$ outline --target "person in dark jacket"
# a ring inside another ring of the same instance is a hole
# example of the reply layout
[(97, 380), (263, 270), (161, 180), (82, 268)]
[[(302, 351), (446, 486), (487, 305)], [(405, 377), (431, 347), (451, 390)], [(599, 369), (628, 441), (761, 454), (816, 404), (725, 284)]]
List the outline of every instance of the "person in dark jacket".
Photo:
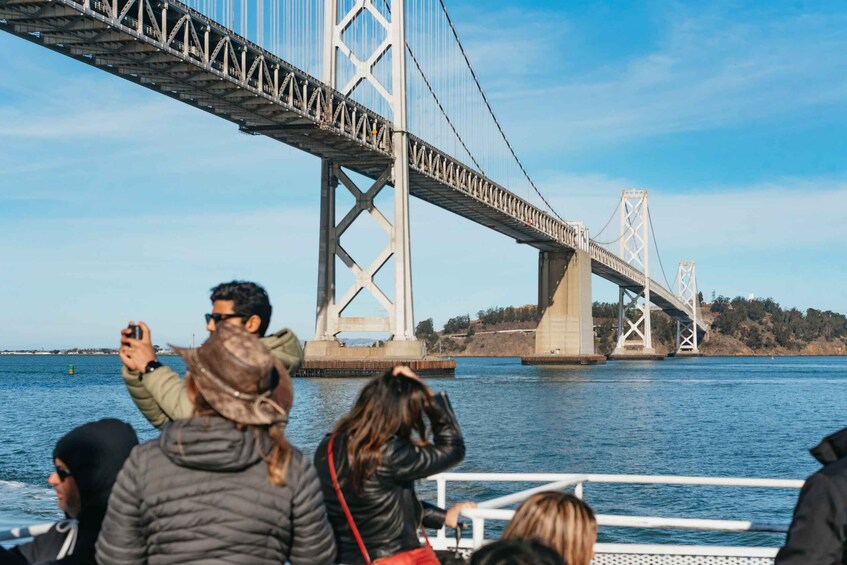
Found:
[(785, 544), (776, 555), (775, 565), (838, 565), (847, 564), (847, 427), (827, 437), (818, 445), (810, 450), (811, 454), (825, 466), (807, 479), (800, 493)]
[[(335, 492), (329, 471), (328, 452), (329, 440), (333, 437), (333, 458), (342, 492), (371, 560), (382, 558), (420, 547), (419, 530), (421, 525), (430, 528), (455, 527), (462, 508), (474, 507), (473, 503), (458, 504), (447, 511), (418, 501), (414, 489), (414, 481), (444, 471), (460, 462), (464, 458), (465, 446), (456, 418), (445, 393), (436, 395), (407, 367), (399, 366), (373, 379), (363, 388), (354, 407), (336, 426), (334, 432), (325, 438), (317, 448), (315, 459), (339, 553), (338, 562), (352, 565), (365, 562)], [(423, 417), (425, 413), (431, 425), (432, 442), (427, 441), (427, 431)]]
[(322, 498), (320, 481), (310, 460), (287, 442), (284, 434), (287, 412), (273, 400), (274, 388), (286, 369), (256, 337), (236, 325), (220, 325), (199, 349), (174, 348), (185, 360), (188, 370), (185, 388), (195, 406), (193, 417), (168, 423), (158, 440), (150, 441), (133, 450), (115, 484), (97, 547), (97, 559), (101, 565), (124, 564), (197, 564), (202, 563), (322, 565), (333, 564), (335, 545)]
[(132, 450), (139, 442), (131, 425), (115, 419), (104, 419), (99, 421), (87, 423), (72, 430), (58, 441), (53, 453), (55, 469), (48, 478), (48, 483), (55, 489), (59, 508), (64, 511), (67, 519), (54, 524), (49, 531), (34, 538), (32, 542), (18, 545), (7, 551), (0, 549), (0, 564), (30, 564), (95, 565), (95, 545), (107, 507), (108, 498), (119, 471)]
[(499, 540), (486, 545), (474, 552), (470, 560), (470, 565), (572, 565), (561, 557), (555, 550), (535, 539), (521, 539)]

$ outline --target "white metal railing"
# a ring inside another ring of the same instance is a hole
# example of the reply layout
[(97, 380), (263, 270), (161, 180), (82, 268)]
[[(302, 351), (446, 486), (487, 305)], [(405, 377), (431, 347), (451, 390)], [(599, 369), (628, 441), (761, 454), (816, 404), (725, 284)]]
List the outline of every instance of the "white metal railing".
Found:
[[(429, 478), (437, 486), (437, 505), (447, 507), (447, 482), (492, 482), (541, 483), (545, 484), (477, 503), (477, 508), (463, 511), (462, 515), (472, 520), (472, 538), (460, 540), (459, 547), (473, 549), (485, 543), (484, 530), (486, 520), (509, 521), (516, 511), (505, 507), (519, 503), (538, 492), (549, 490), (564, 490), (572, 487), (576, 496), (584, 498), (584, 483), (708, 486), (726, 487), (799, 489), (804, 484), (802, 480), (679, 476), (588, 474), (540, 473), (443, 473)], [(638, 528), (684, 529), (704, 531), (785, 533), (788, 528), (788, 523), (767, 523), (739, 520), (725, 520), (690, 518), (669, 518), (646, 516), (627, 516), (598, 514), (597, 521), (599, 526)], [(597, 555), (610, 554), (641, 556), (680, 556), (680, 562), (699, 556), (720, 559), (746, 558), (772, 560), (779, 548), (735, 546), (731, 547), (717, 546), (623, 544), (598, 543), (595, 548)], [(456, 546), (449, 541), (443, 528), (438, 533), (434, 542), (435, 547), (441, 549)]]
[(10, 541), (29, 538), (46, 533), (55, 523), (50, 523), (48, 524), (40, 524), (23, 527), (14, 528), (7, 530), (0, 530), (0, 542)]

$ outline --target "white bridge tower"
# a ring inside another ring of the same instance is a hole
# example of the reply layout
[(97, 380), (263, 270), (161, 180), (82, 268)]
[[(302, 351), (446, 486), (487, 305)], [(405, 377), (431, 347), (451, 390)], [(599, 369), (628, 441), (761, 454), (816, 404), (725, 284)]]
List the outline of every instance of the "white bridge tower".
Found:
[(618, 323), (617, 344), (612, 356), (619, 358), (631, 356), (640, 357), (655, 356), (655, 351), (652, 344), (650, 310), (649, 241), (649, 212), (647, 196), (647, 190), (623, 190), (621, 196), (621, 224), (620, 257), (628, 264), (644, 273), (643, 285), (619, 288)]
[[(390, 9), (379, 9), (373, 0), (357, 0), (353, 2), (325, 0), (325, 21), (324, 82), (344, 95), (356, 97), (356, 89), (361, 88), (384, 101), (393, 116), (392, 140), (394, 160), (370, 187), (359, 188), (340, 164), (330, 159), (322, 160), (321, 197), (321, 214), (318, 293), (315, 340), (306, 344), (306, 357), (323, 357), (348, 356), (335, 337), (342, 332), (381, 332), (390, 335), (383, 348), (372, 348), (368, 354), (413, 360), (423, 358), (426, 348), (414, 337), (409, 224), (409, 191), (404, 0), (389, 0)], [(363, 212), (369, 214), (388, 235), (388, 244), (369, 265), (363, 266), (341, 246), (341, 237)], [(359, 317), (343, 315), (346, 308), (363, 291), (371, 294), (385, 311), (385, 316)], [(339, 183), (355, 197), (355, 204), (339, 223), (336, 219), (336, 193)], [(394, 186), (393, 220), (389, 221), (376, 206), (375, 198), (386, 185)], [(374, 277), (391, 258), (394, 266), (392, 299), (376, 284)], [(340, 297), (336, 288), (336, 256), (353, 273), (354, 283)], [(357, 40), (364, 35), (371, 37), (368, 41)], [(386, 72), (386, 61), (390, 59), (390, 72)]]
[(676, 355), (700, 355), (698, 347), (698, 332), (697, 325), (700, 307), (696, 279), (696, 267), (694, 261), (684, 261), (679, 263), (677, 275), (677, 294), (687, 308), (690, 317), (688, 321), (677, 320), (677, 332)]

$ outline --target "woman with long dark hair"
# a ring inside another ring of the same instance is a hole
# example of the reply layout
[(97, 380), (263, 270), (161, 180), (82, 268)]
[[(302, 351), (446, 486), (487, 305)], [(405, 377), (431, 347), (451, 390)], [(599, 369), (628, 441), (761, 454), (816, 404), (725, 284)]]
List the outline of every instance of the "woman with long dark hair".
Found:
[[(465, 452), (463, 438), (446, 393), (435, 395), (409, 367), (398, 366), (366, 384), (351, 411), (338, 422), (332, 434), (328, 435), (317, 448), (315, 460), (338, 550), (338, 562), (355, 565), (420, 548), (419, 533), (421, 527), (439, 528), (443, 526), (456, 527), (460, 511), (474, 503), (457, 504), (448, 510), (420, 502), (415, 495), (414, 481), (444, 471), (460, 462)], [(333, 482), (328, 453), (332, 446), (332, 462), (341, 494), (361, 538), (361, 544), (357, 541)], [(429, 420), (429, 431), (424, 418)]]

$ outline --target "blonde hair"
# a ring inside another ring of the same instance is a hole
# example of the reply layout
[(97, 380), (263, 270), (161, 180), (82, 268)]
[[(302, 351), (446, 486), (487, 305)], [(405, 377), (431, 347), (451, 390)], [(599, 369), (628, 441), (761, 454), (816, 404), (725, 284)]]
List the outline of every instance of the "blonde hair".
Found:
[(532, 495), (520, 505), (500, 539), (535, 539), (549, 546), (558, 552), (569, 565), (589, 565), (594, 553), (593, 548), (597, 535), (597, 526), (594, 514), (590, 507), (574, 495), (551, 491), (547, 491)]

